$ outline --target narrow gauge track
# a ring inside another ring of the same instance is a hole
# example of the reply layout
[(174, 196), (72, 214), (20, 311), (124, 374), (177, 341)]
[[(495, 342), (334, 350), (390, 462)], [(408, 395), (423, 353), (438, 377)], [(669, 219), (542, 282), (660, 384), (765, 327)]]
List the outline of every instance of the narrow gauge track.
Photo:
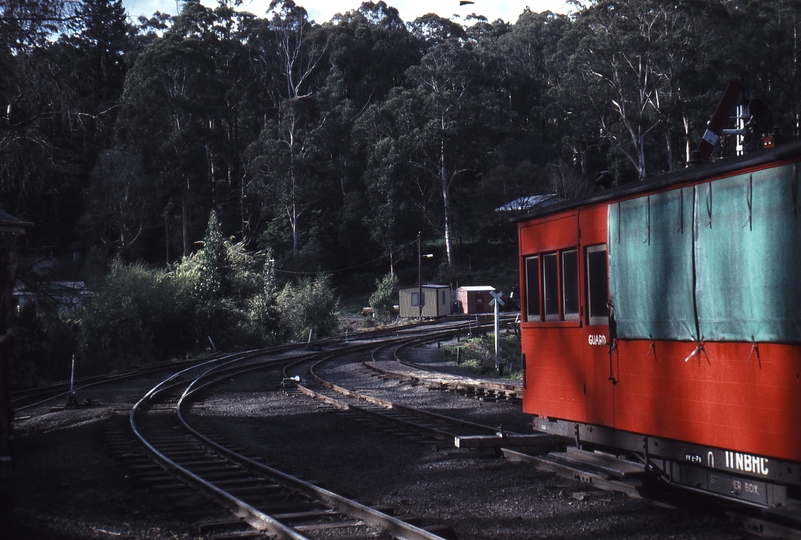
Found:
[[(76, 394), (89, 388), (104, 384), (140, 378), (151, 374), (185, 368), (216, 357), (210, 354), (210, 356), (177, 362), (162, 362), (138, 367), (112, 374), (84, 377), (75, 379), (72, 389)], [(11, 392), (11, 404), (15, 411), (30, 409), (61, 398), (69, 398), (71, 386), (70, 381), (61, 381), (53, 384)]]
[[(99, 385), (135, 379), (162, 372), (173, 372), (223, 356), (217, 352), (207, 355), (176, 362), (162, 362), (141, 366), (115, 373), (75, 378), (72, 390), (77, 394)], [(479, 324), (467, 316), (453, 316), (444, 321), (422, 321), (412, 325), (394, 328), (380, 329), (352, 334), (346, 337), (339, 336), (312, 342), (313, 347), (318, 348), (338, 344), (347, 341), (377, 340), (398, 335), (412, 335), (430, 332), (432, 327), (442, 328), (447, 327), (470, 330), (473, 326)], [(48, 385), (16, 390), (11, 393), (11, 405), (15, 412), (26, 410), (61, 399), (65, 401), (70, 397), (71, 381), (60, 381)], [(263, 353), (278, 354), (283, 352), (300, 351), (307, 349), (307, 344), (293, 343), (264, 349)]]
[[(415, 340), (411, 340), (392, 350), (391, 359), (414, 369), (430, 373), (430, 376), (418, 375), (409, 371), (393, 370), (380, 367), (374, 363), (365, 363), (366, 367), (384, 376), (417, 384), (422, 384), (431, 389), (440, 389), (468, 395), (487, 400), (498, 399), (504, 399), (522, 402), (522, 384), (518, 382), (506, 381), (495, 381), (476, 379), (463, 376), (451, 376), (443, 374), (426, 365), (410, 361), (407, 357), (408, 350), (414, 347), (437, 342), (437, 339), (421, 338)], [(515, 323), (513, 318), (506, 317), (501, 319), (501, 326), (508, 326)]]
[[(181, 411), (201, 391), (212, 385), (252, 370), (261, 370), (287, 363), (287, 358), (265, 358), (263, 353), (256, 352), (216, 359), (181, 371), (156, 386), (139, 401), (130, 413), (130, 423), (134, 434), (149, 456), (167, 473), (163, 478), (166, 484), (178, 482), (192, 487), (228, 510), (252, 528), (269, 537), (295, 539), (323, 536), (327, 538), (350, 537), (357, 535), (384, 538), (392, 537), (416, 540), (435, 540), (439, 537), (425, 530), (276, 470), (224, 446), (190, 426)], [(242, 536), (248, 531), (226, 532), (227, 537)], [(306, 355), (314, 357), (331, 354), (323, 351)], [(372, 345), (360, 344), (349, 348), (364, 348)]]
[[(354, 412), (378, 422), (393, 426), (405, 432), (415, 432), (440, 442), (445, 441), (460, 448), (494, 447), (507, 446), (512, 447), (521, 445), (548, 448), (552, 448), (557, 439), (549, 435), (526, 435), (504, 430), (502, 426), (485, 425), (413, 407), (402, 405), (355, 390), (342, 387), (327, 380), (319, 373), (327, 363), (340, 358), (342, 354), (331, 354), (319, 359), (304, 359), (293, 362), (284, 369), (284, 377), (295, 377), (304, 382), (296, 387), (302, 392), (337, 408)], [(402, 348), (425, 342), (430, 342), (452, 337), (451, 333), (440, 333), (422, 338), (412, 338), (379, 345), (371, 351), (370, 358), (372, 362), (389, 359), (397, 359), (397, 351)], [(469, 383), (475, 388), (480, 388), (480, 381), (473, 380)], [(486, 394), (495, 390), (483, 388), (478, 391)], [(455, 379), (453, 385), (460, 386)]]

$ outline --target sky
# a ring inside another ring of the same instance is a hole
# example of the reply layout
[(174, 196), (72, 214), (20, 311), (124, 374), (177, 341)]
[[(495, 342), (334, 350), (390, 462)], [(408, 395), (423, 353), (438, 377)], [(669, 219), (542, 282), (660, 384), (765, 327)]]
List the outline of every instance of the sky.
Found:
[[(485, 16), (490, 22), (499, 18), (512, 23), (516, 22), (519, 15), (527, 6), (534, 12), (551, 11), (557, 13), (568, 13), (569, 8), (564, 0), (475, 0), (473, 5), (459, 6), (459, 0), (385, 0), (389, 6), (397, 8), (403, 21), (409, 22), (422, 15), (432, 12), (444, 17), (460, 20), (473, 13)], [(363, 0), (295, 0), (296, 4), (304, 7), (312, 20), (320, 23), (329, 22), (336, 13), (343, 13), (360, 6)], [(172, 14), (177, 14), (176, 0), (123, 0), (123, 4), (134, 23), (142, 15), (149, 17), (156, 11)], [(242, 9), (263, 17), (271, 0), (243, 0)], [(203, 4), (212, 7), (218, 4), (215, 0), (202, 0)], [(458, 15), (459, 19), (453, 16)]]

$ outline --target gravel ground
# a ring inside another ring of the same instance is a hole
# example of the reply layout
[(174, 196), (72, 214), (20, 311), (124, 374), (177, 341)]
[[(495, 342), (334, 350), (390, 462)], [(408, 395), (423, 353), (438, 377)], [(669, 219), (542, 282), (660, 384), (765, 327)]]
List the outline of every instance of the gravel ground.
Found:
[[(530, 465), (498, 459), (492, 452), (477, 452), (421, 443), (419, 439), (384, 432), (293, 391), (278, 389), (279, 374), (264, 372), (222, 385), (195, 408), (192, 416), (203, 430), (214, 430), (274, 466), (361, 501), (394, 507), (400, 514), (418, 516), (427, 524), (448, 524), (460, 539), (728, 539), (749, 537), (720, 519), (687, 511), (670, 510), (616, 493), (594, 491), (586, 485), (538, 471)], [(122, 412), (156, 382), (124, 383), (78, 396), (100, 401), (100, 406), (38, 415), (45, 410), (23, 412), (32, 418), (17, 422), (14, 477), (2, 484), (4, 493), (13, 493), (15, 510), (0, 514), (0, 540), (30, 539), (59, 540), (82, 538), (200, 539), (193, 522), (165, 500), (133, 482), (120, 462), (110, 457), (103, 433), (109, 422), (126, 422)], [(331, 379), (359, 381), (354, 385), (404, 404), (426, 403), (432, 410), (522, 432), (530, 432), (531, 423), (515, 404), (486, 402), (367, 376), (359, 363), (341, 364), (330, 370)], [(439, 362), (427, 347), (415, 361)]]

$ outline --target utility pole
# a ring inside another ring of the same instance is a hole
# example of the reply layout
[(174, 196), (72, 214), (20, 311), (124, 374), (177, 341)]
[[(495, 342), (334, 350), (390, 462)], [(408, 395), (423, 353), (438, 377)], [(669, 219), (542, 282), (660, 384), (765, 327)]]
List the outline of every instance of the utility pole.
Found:
[(490, 293), (493, 298), (489, 303), (494, 306), (494, 327), (495, 349), (495, 365), (498, 375), (502, 375), (502, 370), (500, 362), (500, 343), (499, 320), (499, 307), (505, 305), (502, 299), (503, 292), (498, 292), (490, 291)]
[(419, 311), (418, 320), (422, 319), (422, 281), (421, 272), (422, 268), (421, 241), (421, 231), (419, 231), (417, 239), (418, 255), (418, 305)]
[(422, 258), (432, 258), (434, 254), (428, 253), (423, 255), (421, 252), (421, 232), (418, 232), (417, 242), (418, 252), (418, 300), (419, 314), (418, 319), (422, 321), (422, 315), (424, 300), (422, 288)]

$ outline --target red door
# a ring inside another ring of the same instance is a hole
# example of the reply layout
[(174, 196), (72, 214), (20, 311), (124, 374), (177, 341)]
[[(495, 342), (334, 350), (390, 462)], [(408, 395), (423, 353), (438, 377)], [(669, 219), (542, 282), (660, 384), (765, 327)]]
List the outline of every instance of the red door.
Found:
[(608, 268), (606, 238), (607, 223), (605, 207), (591, 209), (580, 214), (579, 222), (582, 244), (582, 262), (580, 276), (583, 294), (582, 325), (585, 373), (585, 392), (586, 420), (590, 423), (614, 427), (615, 383), (614, 363), (610, 347), (608, 295)]

